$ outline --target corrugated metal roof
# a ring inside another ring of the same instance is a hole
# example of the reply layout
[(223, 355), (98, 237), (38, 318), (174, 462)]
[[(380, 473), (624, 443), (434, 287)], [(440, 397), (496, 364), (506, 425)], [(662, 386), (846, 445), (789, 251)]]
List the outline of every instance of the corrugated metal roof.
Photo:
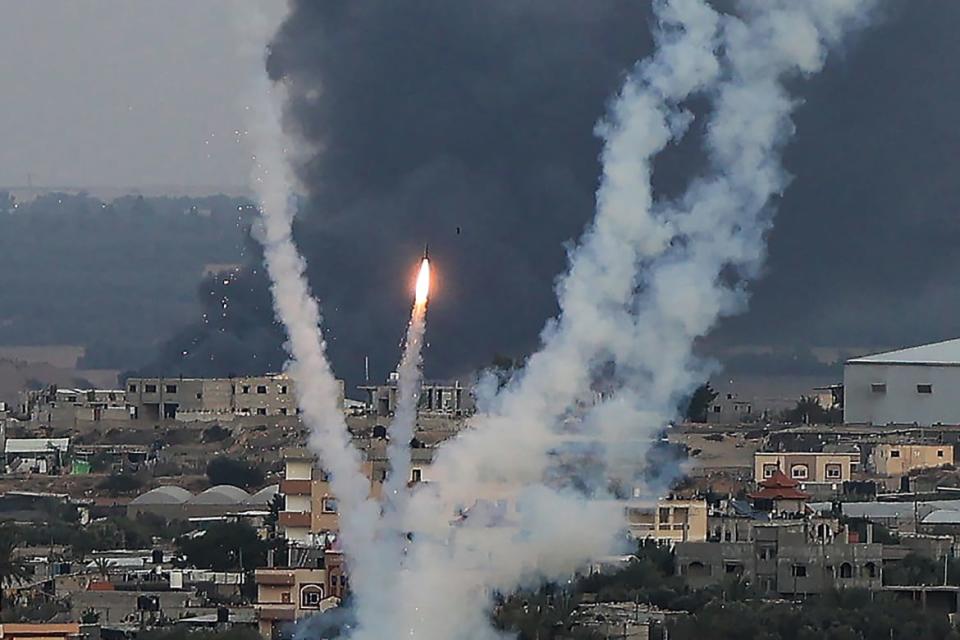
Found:
[(41, 453), (47, 453), (55, 449), (62, 451), (67, 451), (69, 447), (69, 438), (36, 438), (18, 439), (12, 438), (5, 441), (5, 453), (10, 454)]
[(881, 364), (922, 364), (945, 365), (960, 365), (960, 338), (950, 340), (870, 355), (859, 358), (848, 360), (848, 364), (872, 363)]

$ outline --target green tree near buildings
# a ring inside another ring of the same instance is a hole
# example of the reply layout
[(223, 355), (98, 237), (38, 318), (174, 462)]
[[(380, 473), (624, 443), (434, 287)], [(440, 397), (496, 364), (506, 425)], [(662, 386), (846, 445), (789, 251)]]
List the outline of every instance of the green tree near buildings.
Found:
[(179, 550), (193, 566), (216, 571), (228, 571), (245, 570), (264, 565), (266, 560), (267, 543), (259, 538), (255, 529), (245, 523), (224, 523), (215, 525), (197, 535), (181, 537), (178, 542)]
[(220, 456), (211, 460), (206, 469), (206, 474), (211, 485), (230, 485), (245, 489), (261, 486), (264, 481), (264, 474), (259, 468), (244, 461), (224, 456)]
[(692, 395), (685, 411), (685, 417), (688, 422), (703, 423), (707, 422), (708, 411), (710, 406), (719, 394), (711, 387), (709, 381), (698, 387)]

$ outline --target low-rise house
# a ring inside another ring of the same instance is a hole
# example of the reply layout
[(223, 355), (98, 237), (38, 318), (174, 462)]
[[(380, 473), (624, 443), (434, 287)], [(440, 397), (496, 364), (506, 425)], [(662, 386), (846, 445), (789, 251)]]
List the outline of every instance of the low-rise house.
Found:
[(881, 443), (873, 447), (871, 458), (874, 469), (878, 475), (897, 477), (906, 475), (915, 470), (940, 467), (945, 465), (954, 463), (954, 450), (952, 446), (939, 444)]
[(626, 506), (628, 527), (633, 537), (639, 540), (653, 540), (659, 543), (670, 544), (686, 541), (705, 541), (707, 536), (707, 503), (703, 500), (685, 500), (661, 499), (654, 505), (630, 503)]
[(7, 473), (25, 473), (58, 474), (65, 466), (69, 458), (70, 438), (7, 438), (4, 442), (4, 467)]
[(758, 483), (773, 476), (779, 471), (789, 478), (798, 481), (800, 490), (817, 495), (829, 495), (842, 491), (844, 482), (850, 481), (859, 467), (860, 454), (855, 452), (801, 452), (757, 452), (754, 456), (754, 481)]
[(295, 621), (339, 605), (348, 588), (347, 578), (340, 551), (327, 549), (320, 555), (298, 558), (303, 565), (311, 565), (279, 568), (261, 568), (256, 570), (255, 577), (257, 588), (257, 603), (255, 608), (259, 631), (264, 638), (275, 638), (282, 627)]

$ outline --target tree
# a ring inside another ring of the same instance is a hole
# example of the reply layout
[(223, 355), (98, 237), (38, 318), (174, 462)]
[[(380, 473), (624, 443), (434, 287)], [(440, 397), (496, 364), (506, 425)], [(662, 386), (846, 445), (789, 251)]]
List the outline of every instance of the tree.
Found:
[(180, 551), (195, 567), (221, 571), (239, 570), (263, 565), (265, 560), (267, 544), (259, 538), (255, 530), (249, 524), (241, 523), (225, 523), (214, 525), (199, 535), (192, 537), (182, 537), (179, 542)]
[(211, 485), (231, 485), (246, 489), (257, 486), (262, 485), (264, 481), (264, 475), (260, 469), (244, 461), (224, 456), (215, 458), (208, 464), (206, 473)]
[(784, 420), (792, 424), (833, 424), (842, 422), (842, 412), (837, 409), (826, 409), (821, 406), (818, 399), (812, 396), (802, 396), (792, 409), (786, 411), (783, 415)]
[(703, 423), (707, 421), (708, 410), (710, 406), (719, 394), (711, 387), (708, 381), (695, 390), (689, 401), (685, 414), (686, 419), (691, 422)]
[(125, 474), (112, 474), (98, 484), (98, 488), (108, 492), (111, 496), (115, 497), (121, 494), (130, 493), (142, 488), (144, 482), (133, 475)]
[(277, 532), (277, 525), (279, 521), (279, 514), (284, 508), (284, 498), (282, 494), (276, 493), (271, 500), (268, 506), (268, 512), (264, 519), (264, 525), (271, 537), (275, 536)]

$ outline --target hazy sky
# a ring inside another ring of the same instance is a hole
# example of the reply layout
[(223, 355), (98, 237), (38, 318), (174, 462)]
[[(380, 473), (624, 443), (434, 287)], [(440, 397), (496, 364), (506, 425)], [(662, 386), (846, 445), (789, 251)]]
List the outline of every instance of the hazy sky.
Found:
[(278, 3), (255, 0), (0, 0), (0, 161), (0, 186), (24, 185), (31, 173), (34, 185), (101, 186), (205, 185), (238, 186), (247, 183), (248, 155), (233, 131), (243, 129), (243, 97), (258, 60), (241, 54), (237, 45), (238, 21), (253, 9), (277, 11)]

